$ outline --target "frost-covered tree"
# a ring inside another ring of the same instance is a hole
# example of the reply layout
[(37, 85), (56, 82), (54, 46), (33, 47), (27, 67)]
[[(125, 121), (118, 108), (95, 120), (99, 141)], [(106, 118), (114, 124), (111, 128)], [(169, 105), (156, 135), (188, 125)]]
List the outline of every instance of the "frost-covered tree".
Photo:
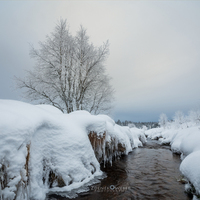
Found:
[(162, 113), (159, 118), (159, 123), (160, 127), (162, 127), (166, 128), (168, 121), (167, 115), (163, 113)]
[(131, 128), (132, 128), (136, 127), (134, 123), (128, 123), (128, 127)]
[(189, 121), (196, 123), (197, 124), (199, 124), (200, 122), (200, 109), (198, 108), (199, 109), (189, 111), (189, 117), (188, 115)]
[(99, 47), (96, 47), (90, 43), (85, 29), (81, 26), (75, 37), (70, 34), (70, 33), (65, 20), (60, 20), (51, 35), (47, 37), (45, 41), (39, 43), (40, 47), (38, 50), (31, 46), (30, 54), (32, 58), (36, 60), (36, 64), (33, 70), (27, 72), (27, 76), (23, 79), (17, 77), (17, 83), (20, 88), (25, 88), (24, 96), (32, 101), (36, 101), (40, 103), (48, 103), (60, 109), (61, 111), (69, 113), (76, 110), (86, 110), (92, 113), (97, 114), (101, 112), (104, 113), (108, 113), (111, 108), (113, 97), (113, 90), (110, 84), (110, 79), (108, 75), (106, 75), (104, 63), (109, 53), (109, 46), (108, 41)]
[(175, 125), (178, 126), (179, 126), (185, 122), (185, 117), (183, 112), (181, 111), (177, 111), (175, 114), (174, 119)]
[(115, 122), (117, 123), (115, 124), (122, 125), (122, 123), (118, 118), (118, 121)]

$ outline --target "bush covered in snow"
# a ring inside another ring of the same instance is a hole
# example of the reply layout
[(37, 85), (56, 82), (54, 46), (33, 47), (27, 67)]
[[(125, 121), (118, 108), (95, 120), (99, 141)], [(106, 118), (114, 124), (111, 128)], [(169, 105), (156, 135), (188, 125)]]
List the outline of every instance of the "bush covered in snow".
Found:
[(64, 114), (54, 107), (46, 105), (42, 105), (36, 106), (21, 102), (8, 100), (0, 100), (0, 199), (12, 200), (15, 199), (19, 200), (30, 199), (45, 199), (47, 193), (50, 192), (62, 191), (67, 192), (73, 189), (79, 188), (94, 178), (102, 175), (100, 168), (100, 162), (112, 162), (113, 157), (123, 154), (127, 154), (134, 148), (142, 145), (141, 139), (144, 143), (145, 139), (144, 134), (136, 129), (131, 129), (127, 127), (123, 127), (116, 125), (112, 119), (104, 115), (95, 116), (85, 111), (77, 111), (70, 114)]

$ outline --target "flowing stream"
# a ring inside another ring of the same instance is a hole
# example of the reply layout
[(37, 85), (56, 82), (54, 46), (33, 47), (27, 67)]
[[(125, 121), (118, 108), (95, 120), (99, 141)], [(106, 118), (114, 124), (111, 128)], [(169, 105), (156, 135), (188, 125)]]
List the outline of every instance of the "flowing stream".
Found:
[[(181, 164), (180, 156), (172, 153), (169, 146), (160, 145), (157, 141), (149, 140), (144, 147), (135, 149), (130, 153), (126, 156), (122, 156), (120, 160), (117, 160), (113, 162), (112, 166), (107, 166), (104, 169), (102, 165), (102, 170), (107, 174), (107, 178), (103, 179), (100, 183), (95, 184), (89, 187), (90, 189), (89, 191), (80, 193), (74, 200), (85, 200), (89, 199), (93, 200), (104, 200), (109, 199), (116, 200), (150, 200), (190, 200), (191, 198), (186, 195), (184, 191), (184, 185), (176, 180), (180, 178), (181, 174), (179, 170), (180, 162)], [(68, 198), (57, 195), (51, 195), (47, 198), (50, 200), (68, 200)]]

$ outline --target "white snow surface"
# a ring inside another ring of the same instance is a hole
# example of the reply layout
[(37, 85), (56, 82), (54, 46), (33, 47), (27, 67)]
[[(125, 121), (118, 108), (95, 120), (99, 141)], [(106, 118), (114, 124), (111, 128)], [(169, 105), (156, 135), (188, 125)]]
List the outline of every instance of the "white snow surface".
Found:
[[(126, 149), (126, 155), (134, 148), (142, 145), (138, 137), (145, 139), (144, 133), (138, 133), (137, 129), (133, 130), (126, 127), (117, 126), (114, 121), (109, 117), (105, 115), (92, 115), (86, 111), (77, 111), (70, 114), (64, 114), (53, 106), (47, 105), (37, 105), (37, 106), (22, 102), (10, 100), (0, 100), (0, 190), (0, 195), (4, 199), (13, 200), (36, 199), (44, 200), (47, 192), (62, 191), (66, 192), (80, 187), (87, 183), (96, 177), (102, 175), (99, 163), (96, 158), (91, 143), (87, 135), (92, 131), (97, 133), (101, 137), (106, 131), (106, 142), (112, 138), (121, 143)], [(49, 189), (49, 172), (53, 172), (57, 177), (61, 177), (66, 186), (58, 187), (57, 178)]]
[(180, 153), (183, 160), (180, 166), (180, 170), (183, 175), (192, 183), (196, 190), (197, 194), (200, 194), (200, 127), (198, 124), (192, 123), (191, 122), (190, 126), (183, 124), (178, 128), (176, 128), (172, 123), (172, 126), (167, 128), (159, 128), (151, 129), (146, 131), (145, 134), (148, 138), (155, 139), (159, 139), (163, 144), (168, 142), (171, 146), (171, 150), (175, 153)]
[(133, 136), (135, 136), (134, 139), (135, 145), (138, 146), (142, 146), (144, 145), (142, 144), (147, 142), (145, 135), (145, 130), (141, 129), (139, 129), (134, 127), (129, 129), (131, 130)]
[(195, 188), (197, 193), (200, 194), (200, 151), (194, 151), (185, 158), (182, 162), (180, 166), (180, 170), (184, 175), (187, 179), (189, 179), (191, 183), (192, 183)]

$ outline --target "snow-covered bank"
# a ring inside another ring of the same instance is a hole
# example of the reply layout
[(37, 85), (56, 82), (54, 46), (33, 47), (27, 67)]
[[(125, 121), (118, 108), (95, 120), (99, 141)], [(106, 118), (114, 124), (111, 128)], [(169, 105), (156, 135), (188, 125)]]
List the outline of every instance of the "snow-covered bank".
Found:
[(135, 130), (124, 127), (118, 126), (110, 117), (103, 115), (94, 116), (85, 111), (77, 111), (70, 114), (64, 114), (52, 106), (44, 105), (36, 106), (22, 102), (7, 100), (0, 100), (0, 199), (6, 199), (10, 200), (15, 199), (21, 200), (26, 199), (45, 199), (46, 194), (50, 191), (69, 191), (82, 186), (94, 178), (102, 175), (99, 162), (112, 162), (113, 156), (127, 154), (134, 148), (142, 145), (141, 138), (145, 141), (144, 133), (136, 129)]
[[(180, 166), (180, 170), (181, 172), (195, 188), (195, 191), (192, 192), (195, 195), (200, 195), (200, 125), (195, 123), (183, 123), (179, 126), (178, 127), (172, 122), (173, 123), (169, 123), (167, 127), (158, 128), (147, 130), (145, 133), (148, 138), (155, 139), (159, 139), (159, 141), (163, 144), (170, 144), (172, 152), (176, 153), (181, 154), (181, 159), (183, 160)], [(191, 191), (191, 186), (190, 188), (188, 183), (186, 186), (186, 190), (190, 190)]]

